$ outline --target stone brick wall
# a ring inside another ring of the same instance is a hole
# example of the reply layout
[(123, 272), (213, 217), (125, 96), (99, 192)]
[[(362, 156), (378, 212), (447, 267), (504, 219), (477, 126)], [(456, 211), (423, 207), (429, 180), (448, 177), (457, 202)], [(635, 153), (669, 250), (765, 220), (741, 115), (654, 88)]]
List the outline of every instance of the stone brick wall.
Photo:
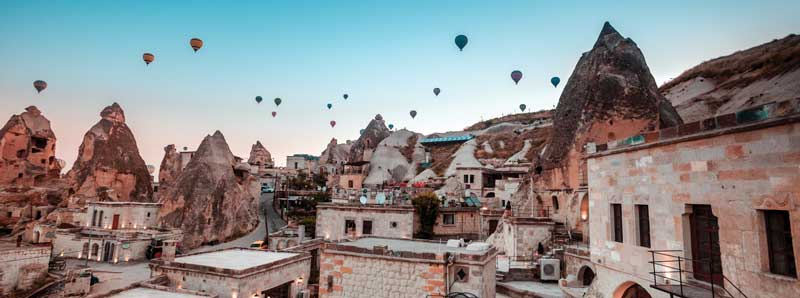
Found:
[[(389, 298), (412, 297), (424, 297), (428, 295), (441, 294), (445, 293), (444, 262), (419, 262), (403, 260), (393, 260), (385, 258), (377, 258), (354, 255), (334, 254), (323, 251), (321, 255), (320, 298), (348, 297), (359, 298), (385, 297)], [(333, 283), (330, 288), (328, 281), (332, 276)]]
[(0, 278), (0, 297), (17, 290), (29, 290), (38, 281), (47, 276), (48, 266), (51, 251), (49, 247), (45, 246), (26, 246), (18, 247), (0, 247)]
[[(323, 204), (317, 205), (316, 233), (316, 237), (333, 241), (345, 239), (351, 236), (359, 237), (363, 235), (363, 224), (364, 220), (372, 220), (372, 232), (371, 236), (393, 238), (403, 238), (408, 239), (412, 238), (415, 226), (414, 222), (414, 209), (410, 206), (401, 207), (397, 206), (387, 207), (377, 206), (345, 205)], [(354, 220), (356, 225), (356, 232), (351, 235), (345, 234), (345, 220)], [(392, 223), (396, 223), (396, 227), (392, 227)]]
[[(472, 239), (476, 239), (481, 231), (481, 217), (479, 213), (479, 209), (477, 208), (444, 208), (440, 209), (436, 222), (433, 228), (433, 232), (436, 237), (448, 238), (448, 236), (457, 237), (462, 237)], [(445, 224), (444, 221), (445, 214), (453, 215), (454, 219), (454, 224)]]
[(94, 211), (97, 211), (96, 224), (100, 223), (100, 213), (102, 210), (102, 228), (112, 229), (113, 219), (114, 215), (119, 215), (119, 229), (131, 229), (135, 228), (140, 229), (144, 227), (154, 228), (158, 226), (157, 221), (158, 212), (161, 206), (160, 204), (149, 204), (126, 202), (116, 202), (114, 203), (90, 203), (86, 213), (84, 226), (89, 226), (94, 216)]
[[(751, 297), (791, 297), (800, 292), (799, 280), (769, 273), (763, 210), (786, 210), (790, 215), (794, 254), (800, 257), (800, 146), (800, 118), (760, 123), (686, 136), (631, 148), (600, 153), (589, 158), (589, 195), (592, 262), (596, 264), (601, 288), (595, 289), (607, 297), (612, 297), (613, 291), (628, 281), (634, 281), (645, 287), (652, 280), (649, 248), (638, 246), (635, 204), (649, 205), (651, 249), (669, 249), (682, 250), (684, 256), (691, 257), (690, 226), (688, 218), (693, 204), (710, 205), (714, 214), (718, 219), (722, 269), (724, 275)], [(610, 203), (621, 203), (623, 214), (623, 243), (612, 241)], [(796, 258), (796, 267), (800, 267), (800, 258)]]

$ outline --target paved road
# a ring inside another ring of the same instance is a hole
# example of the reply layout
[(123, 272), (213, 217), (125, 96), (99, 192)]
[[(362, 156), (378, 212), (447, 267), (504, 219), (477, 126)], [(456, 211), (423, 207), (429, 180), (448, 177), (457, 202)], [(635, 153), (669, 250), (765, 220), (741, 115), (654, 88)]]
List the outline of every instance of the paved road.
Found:
[[(263, 193), (259, 200), (259, 223), (258, 227), (246, 235), (237, 239), (227, 242), (211, 246), (205, 246), (197, 248), (191, 251), (193, 253), (236, 247), (249, 247), (254, 241), (263, 240), (266, 234), (266, 223), (269, 222), (269, 231), (273, 232), (284, 226), (286, 224), (280, 217), (272, 207), (272, 201), (274, 197), (274, 193)], [(266, 210), (267, 214), (266, 220), (264, 214), (264, 210)]]

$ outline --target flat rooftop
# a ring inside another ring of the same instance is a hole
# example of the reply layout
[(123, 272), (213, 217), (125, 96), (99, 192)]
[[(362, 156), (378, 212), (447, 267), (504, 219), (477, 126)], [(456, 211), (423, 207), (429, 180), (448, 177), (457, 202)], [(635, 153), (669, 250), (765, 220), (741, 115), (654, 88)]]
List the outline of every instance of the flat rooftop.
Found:
[(173, 262), (218, 268), (236, 270), (243, 270), (271, 263), (300, 255), (297, 253), (290, 253), (248, 249), (229, 249), (178, 257)]
[(155, 289), (137, 287), (118, 293), (107, 297), (110, 298), (208, 298), (208, 296), (203, 296), (185, 293), (172, 292), (168, 291), (164, 291)]
[(394, 251), (402, 251), (418, 253), (442, 253), (446, 252), (464, 254), (483, 255), (489, 250), (477, 251), (469, 251), (464, 247), (447, 247), (446, 241), (441, 243), (425, 241), (413, 240), (366, 237), (354, 241), (337, 243), (338, 245), (360, 247), (358, 248), (372, 249), (376, 246), (388, 246), (388, 249)]

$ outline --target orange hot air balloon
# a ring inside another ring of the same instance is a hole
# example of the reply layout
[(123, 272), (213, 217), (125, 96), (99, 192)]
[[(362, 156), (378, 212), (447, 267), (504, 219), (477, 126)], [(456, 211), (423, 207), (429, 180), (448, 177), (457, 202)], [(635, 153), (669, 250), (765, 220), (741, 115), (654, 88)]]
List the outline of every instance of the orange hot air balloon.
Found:
[(196, 38), (192, 38), (190, 41), (190, 45), (195, 52), (197, 52), (203, 45), (203, 41), (200, 39)]
[(148, 65), (154, 61), (154, 55), (150, 53), (144, 53), (143, 55), (143, 59), (147, 66)]

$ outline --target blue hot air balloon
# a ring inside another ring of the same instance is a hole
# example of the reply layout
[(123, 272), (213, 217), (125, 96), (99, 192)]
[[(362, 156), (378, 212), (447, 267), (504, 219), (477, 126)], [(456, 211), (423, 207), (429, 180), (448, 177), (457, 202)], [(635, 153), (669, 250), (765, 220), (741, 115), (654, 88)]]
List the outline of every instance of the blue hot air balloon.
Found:
[(517, 70), (513, 70), (515, 71), (512, 71), (511, 76), (512, 79), (517, 85), (519, 81), (520, 81), (523, 75), (521, 71)]
[(349, 95), (347, 94), (343, 94), (343, 97), (346, 101), (349, 97)]
[(468, 40), (467, 36), (463, 35), (459, 35), (455, 37), (455, 43), (462, 52), (463, 50), (463, 48), (467, 45), (468, 41)]
[(331, 109), (333, 105), (330, 103), (328, 103), (327, 106), (328, 109)]
[(553, 86), (556, 87), (557, 87), (557, 86), (560, 82), (560, 78), (558, 77), (552, 77), (550, 81)]
[(389, 129), (393, 129), (394, 127), (394, 125), (393, 124), (389, 124), (388, 127)]
[(520, 104), (519, 107), (522, 112), (524, 112), (526, 109), (526, 105), (524, 104)]
[(257, 103), (261, 103), (263, 99), (261, 96), (257, 96), (256, 95), (255, 100)]
[(274, 102), (277, 105), (275, 106), (279, 106), (282, 102), (281, 98), (276, 98), (275, 97)]
[(436, 87), (438, 88), (434, 88), (433, 90), (433, 94), (434, 92), (435, 96), (438, 96), (439, 95), (441, 90), (439, 89), (441, 88)]

